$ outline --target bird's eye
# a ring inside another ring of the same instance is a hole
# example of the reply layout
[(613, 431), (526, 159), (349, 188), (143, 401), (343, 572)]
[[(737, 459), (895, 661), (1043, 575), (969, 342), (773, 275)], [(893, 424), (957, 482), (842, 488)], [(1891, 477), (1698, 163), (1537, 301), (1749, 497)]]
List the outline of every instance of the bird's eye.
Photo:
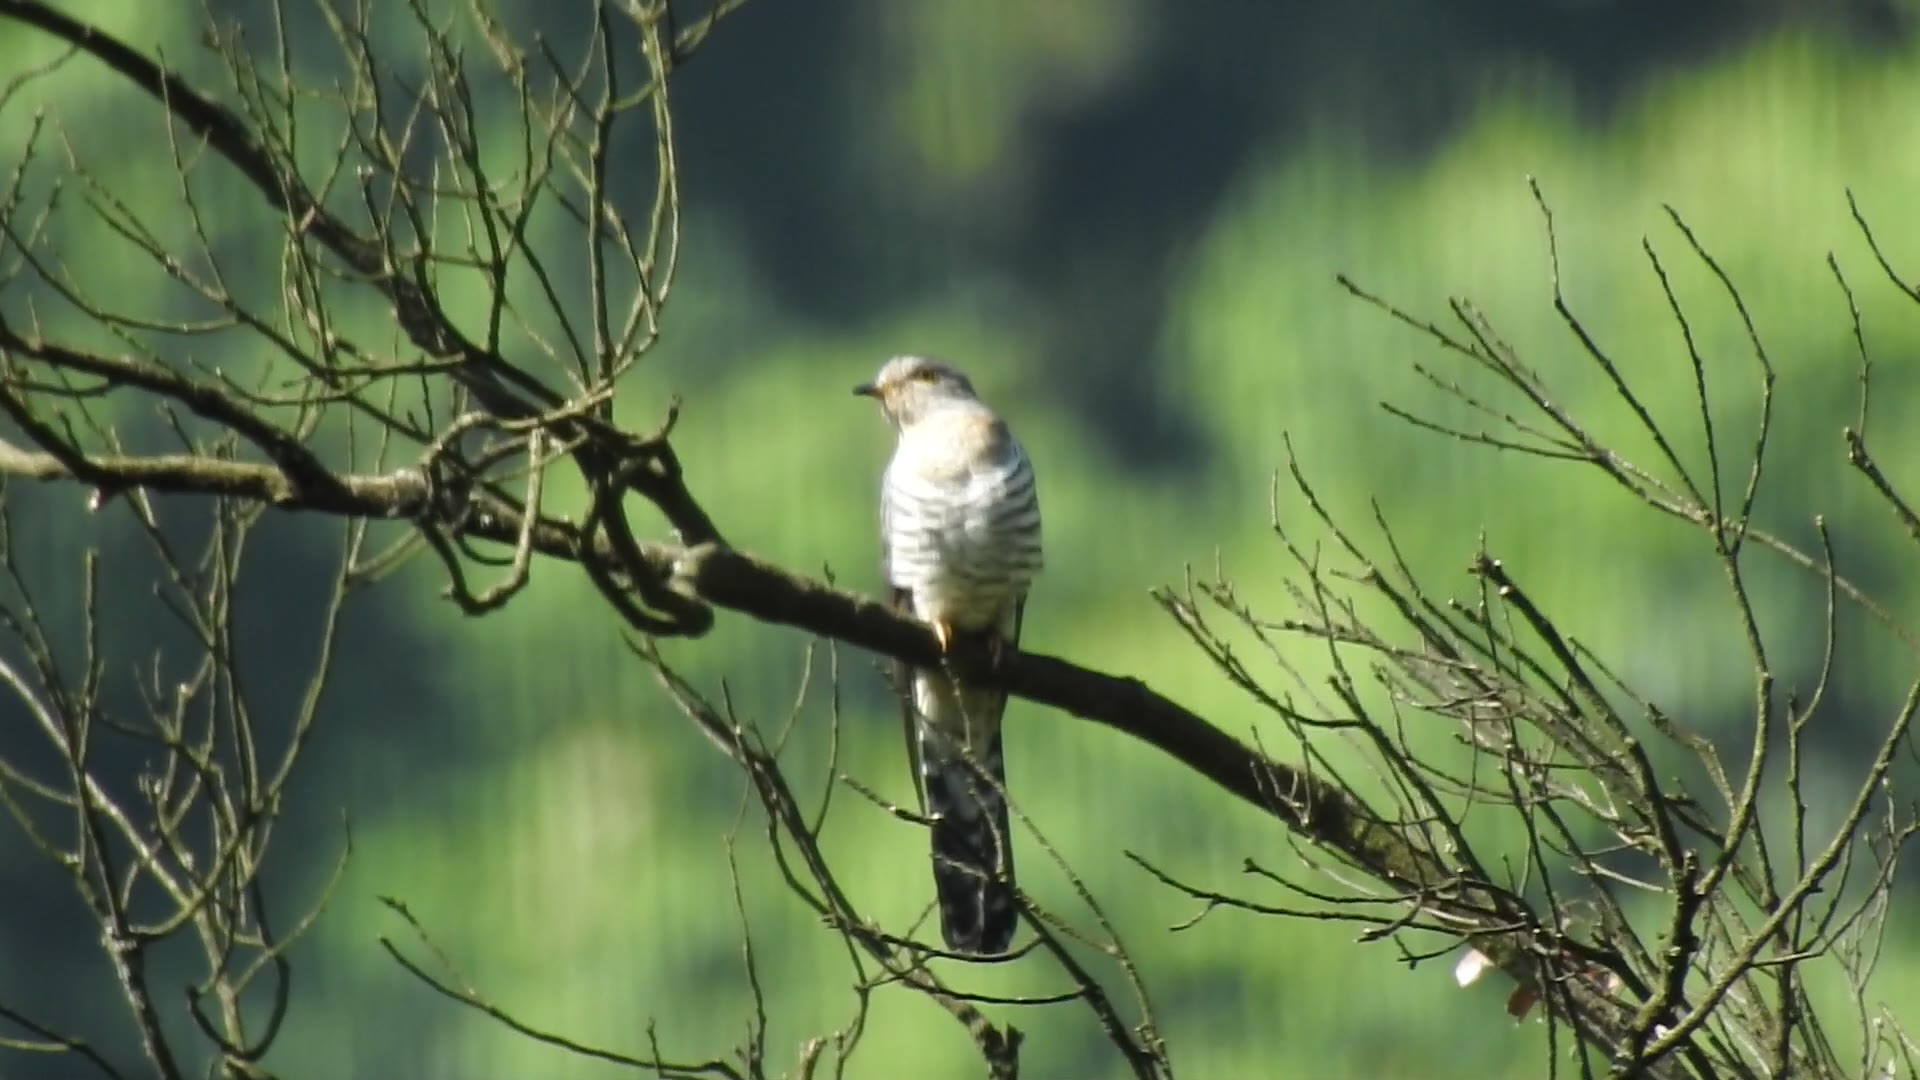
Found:
[(937, 370), (932, 368), (924, 368), (913, 371), (910, 377), (915, 380), (930, 383), (938, 380), (939, 374)]

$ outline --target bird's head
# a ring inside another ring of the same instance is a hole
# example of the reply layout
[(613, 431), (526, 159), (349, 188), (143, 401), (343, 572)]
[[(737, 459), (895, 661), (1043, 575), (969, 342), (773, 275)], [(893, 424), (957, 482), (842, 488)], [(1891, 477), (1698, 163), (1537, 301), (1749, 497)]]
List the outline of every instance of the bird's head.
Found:
[(856, 395), (871, 397), (879, 403), (885, 416), (897, 428), (911, 424), (931, 411), (959, 402), (973, 402), (978, 400), (972, 385), (966, 376), (951, 366), (940, 361), (914, 356), (898, 356), (886, 361), (872, 382), (853, 388)]

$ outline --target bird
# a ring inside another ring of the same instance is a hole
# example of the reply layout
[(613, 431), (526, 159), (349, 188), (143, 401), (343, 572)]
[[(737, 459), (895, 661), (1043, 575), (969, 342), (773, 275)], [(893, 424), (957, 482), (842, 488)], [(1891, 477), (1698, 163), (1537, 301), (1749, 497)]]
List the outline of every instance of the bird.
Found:
[[(1032, 463), (1001, 417), (978, 396), (969, 378), (948, 363), (905, 354), (888, 359), (871, 382), (855, 387), (855, 394), (875, 399), (898, 437), (880, 486), (882, 565), (890, 604), (928, 624), (944, 654), (962, 639), (979, 642), (994, 659), (1019, 644), (1029, 588), (1042, 568), (1040, 508)], [(935, 891), (943, 938), (950, 952), (985, 958), (1007, 954), (1018, 922), (1001, 732), (1007, 693), (960, 680), (947, 668), (897, 664), (909, 752), (930, 836)]]

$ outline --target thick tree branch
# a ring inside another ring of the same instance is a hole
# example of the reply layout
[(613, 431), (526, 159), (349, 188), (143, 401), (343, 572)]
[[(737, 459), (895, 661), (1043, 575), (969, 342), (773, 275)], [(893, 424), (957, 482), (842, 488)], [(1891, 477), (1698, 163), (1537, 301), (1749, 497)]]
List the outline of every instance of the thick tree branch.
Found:
[[(171, 494), (197, 494), (241, 498), (292, 510), (303, 510), (353, 517), (380, 518), (412, 518), (427, 505), (432, 490), (423, 473), (410, 468), (382, 474), (333, 475), (325, 488), (303, 488), (277, 466), (185, 454), (128, 456), (85, 454), (79, 470), (51, 453), (25, 450), (0, 438), (0, 475), (43, 481), (88, 481), (100, 477), (105, 495), (130, 487)], [(567, 549), (557, 536), (548, 535), (547, 546), (556, 552)]]
[(896, 612), (883, 603), (789, 573), (735, 550), (711, 544), (690, 548), (676, 562), (673, 579), (692, 596), (762, 621), (792, 626), (919, 666), (951, 664), (974, 679), (1000, 684), (1016, 695), (1108, 726), (1160, 748), (1227, 791), (1297, 827), (1344, 834), (1369, 815), (1349, 796), (1289, 767), (1272, 762), (1193, 713), (1158, 694), (1137, 679), (1095, 672), (1054, 657), (1019, 651), (1006, 652), (997, 668), (982, 650), (961, 649), (944, 657), (927, 625)]

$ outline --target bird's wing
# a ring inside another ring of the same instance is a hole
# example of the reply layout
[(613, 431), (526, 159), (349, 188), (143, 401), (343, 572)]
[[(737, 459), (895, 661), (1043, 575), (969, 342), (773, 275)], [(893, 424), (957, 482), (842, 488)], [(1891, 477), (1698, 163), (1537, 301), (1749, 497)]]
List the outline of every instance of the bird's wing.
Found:
[[(914, 667), (903, 660), (895, 659), (890, 664), (893, 687), (900, 706), (904, 738), (908, 751), (910, 764), (916, 760), (918, 743), (917, 718), (914, 696)], [(910, 617), (914, 617), (910, 590), (890, 585), (888, 589), (890, 607), (897, 612)], [(914, 777), (916, 795), (921, 811), (925, 810), (925, 794), (918, 767), (910, 769)]]
[[(895, 612), (911, 617), (915, 616), (912, 605), (911, 591), (895, 584), (891, 565), (893, 510), (889, 484), (883, 477), (880, 496), (881, 571), (889, 606)], [(911, 764), (916, 760), (918, 740), (913, 684), (914, 668), (903, 660), (895, 659), (889, 664), (893, 688), (900, 705), (903, 732)], [(913, 774), (918, 808), (925, 810), (925, 794), (918, 767), (908, 770)]]

